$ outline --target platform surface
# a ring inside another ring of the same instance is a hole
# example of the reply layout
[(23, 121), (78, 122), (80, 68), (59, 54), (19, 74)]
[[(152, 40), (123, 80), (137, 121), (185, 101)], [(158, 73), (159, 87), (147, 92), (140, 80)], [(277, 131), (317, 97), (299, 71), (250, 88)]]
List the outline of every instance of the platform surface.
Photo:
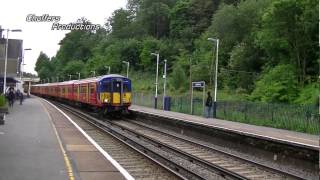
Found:
[[(70, 160), (73, 167), (73, 174), (77, 179), (86, 180), (104, 180), (108, 179), (113, 180), (121, 180), (126, 179), (120, 171), (113, 165), (111, 161), (106, 158), (76, 127), (71, 121), (67, 119), (65, 115), (64, 115), (54, 107), (46, 101), (38, 98), (46, 109), (58, 133), (62, 143), (65, 151)], [(112, 159), (114, 163), (115, 161)]]
[(167, 117), (178, 120), (208, 126), (215, 128), (222, 129), (247, 135), (265, 138), (266, 139), (284, 142), (291, 144), (294, 144), (312, 148), (313, 149), (319, 149), (319, 136), (302, 133), (291, 131), (273, 128), (253, 125), (230, 121), (218, 119), (208, 118), (175, 112), (169, 111), (165, 111), (136, 105), (132, 105), (129, 109), (135, 111), (143, 112), (144, 113)]
[(34, 98), (29, 98), (24, 101), (23, 105), (19, 105), (16, 101), (13, 107), (9, 109), (10, 114), (6, 115), (5, 125), (0, 125), (0, 180), (7, 180), (64, 180), (68, 179), (66, 168), (59, 144), (47, 114), (42, 107), (39, 101)]
[(104, 180), (106, 179), (119, 180), (127, 179), (119, 171), (96, 147), (85, 135), (61, 113), (56, 109), (45, 101), (36, 97), (26, 98), (22, 106), (16, 102), (13, 108), (8, 109), (10, 113), (6, 116), (5, 125), (0, 125), (0, 180), (71, 180), (75, 179), (88, 180)]

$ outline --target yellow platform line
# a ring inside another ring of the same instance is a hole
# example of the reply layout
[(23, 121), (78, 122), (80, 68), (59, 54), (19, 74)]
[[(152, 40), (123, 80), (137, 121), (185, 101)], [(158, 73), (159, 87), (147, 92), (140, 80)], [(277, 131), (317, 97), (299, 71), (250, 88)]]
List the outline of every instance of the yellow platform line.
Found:
[(62, 153), (64, 158), (64, 160), (66, 167), (69, 179), (70, 180), (75, 180), (72, 168), (70, 161), (62, 144), (62, 142), (55, 126), (53, 122), (52, 118), (50, 114), (41, 101), (41, 104), (43, 108), (47, 114), (51, 122), (51, 124), (55, 133), (56, 136)]

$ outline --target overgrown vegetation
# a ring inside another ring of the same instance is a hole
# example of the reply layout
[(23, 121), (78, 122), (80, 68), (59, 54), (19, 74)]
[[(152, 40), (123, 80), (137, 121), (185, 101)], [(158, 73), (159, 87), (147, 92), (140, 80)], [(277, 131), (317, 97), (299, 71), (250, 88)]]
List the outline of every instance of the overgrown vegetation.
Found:
[[(60, 43), (60, 48), (56, 55), (50, 58), (43, 53), (40, 54), (35, 68), (42, 80), (58, 80), (69, 79), (70, 73), (73, 79), (78, 78), (77, 73), (81, 73), (81, 78), (91, 76), (93, 71), (100, 75), (108, 73), (106, 66), (111, 66), (111, 73), (121, 73), (126, 68), (122, 61), (130, 61), (131, 74), (154, 74), (156, 65), (156, 58), (149, 53), (154, 52), (160, 53), (160, 69), (163, 69), (163, 60), (168, 59), (169, 89), (174, 94), (186, 93), (189, 89), (190, 71), (192, 81), (204, 80), (212, 88), (214, 68), (213, 53), (215, 44), (206, 40), (208, 37), (219, 38), (220, 42), (219, 51), (219, 58), (218, 87), (225, 92), (235, 92), (249, 100), (269, 102), (297, 103), (302, 104), (315, 103), (319, 92), (317, 78), (319, 58), (318, 43), (318, 3), (313, 0), (240, 0), (144, 0), (128, 0), (127, 7), (115, 10), (105, 23), (105, 27), (96, 31), (71, 31)], [(137, 78), (135, 82), (140, 85), (134, 87), (138, 91), (152, 91), (154, 87), (152, 82)], [(82, 18), (77, 21), (85, 23), (90, 23), (88, 19)]]
[(2, 107), (6, 106), (6, 99), (4, 95), (0, 95), (0, 107)]
[[(128, 0), (127, 7), (115, 10), (105, 23), (105, 27), (96, 31), (70, 31), (60, 43), (60, 48), (56, 55), (50, 58), (44, 53), (40, 53), (36, 65), (36, 69), (41, 80), (52, 81), (70, 79), (77, 79), (80, 72), (82, 78), (92, 76), (92, 70), (98, 75), (107, 74), (107, 66), (111, 66), (111, 73), (125, 74), (126, 66), (122, 61), (130, 61), (130, 77), (133, 81), (133, 91), (145, 94), (154, 93), (155, 81), (156, 58), (149, 53), (160, 53), (159, 86), (159, 92), (161, 97), (163, 80), (162, 78), (163, 60), (168, 59), (168, 94), (175, 97), (172, 102), (173, 109), (182, 112), (190, 112), (189, 97), (190, 81), (204, 81), (212, 92), (216, 48), (214, 43), (206, 39), (210, 38), (219, 38), (218, 101), (228, 100), (237, 105), (232, 111), (218, 110), (218, 116), (237, 121), (313, 133), (319, 130), (319, 126), (311, 127), (320, 122), (314, 111), (318, 104), (319, 88), (318, 75), (320, 62), (318, 45), (319, 23), (318, 19), (319, 9), (318, 2), (313, 0), (188, 0)], [(302, 104), (312, 110), (306, 110), (290, 105), (288, 109), (279, 108), (275, 116), (267, 117), (254, 115), (260, 106), (263, 112), (267, 111), (265, 105), (258, 105), (273, 103), (278, 107), (277, 103), (288, 104)], [(257, 105), (250, 105), (252, 112), (247, 119), (250, 109), (240, 110), (243, 106), (234, 102), (238, 100), (245, 101), (256, 101)], [(150, 100), (141, 100), (148, 105), (153, 105), (153, 100), (150, 95)], [(88, 19), (82, 18), (78, 22), (91, 23)], [(201, 113), (201, 106), (194, 107)], [(201, 97), (201, 93), (196, 92), (195, 96)], [(292, 113), (297, 115), (290, 119)], [(138, 95), (137, 99), (145, 97)], [(308, 123), (310, 119), (315, 123)], [(301, 110), (296, 113), (296, 108)]]
[[(273, 102), (307, 104), (316, 103), (319, 92), (319, 86), (317, 81), (319, 57), (318, 44), (318, 2), (311, 0), (204, 0), (128, 0), (127, 7), (115, 10), (105, 23), (105, 27), (96, 31), (71, 31), (60, 43), (60, 48), (56, 55), (50, 58), (44, 53), (40, 53), (36, 66), (36, 70), (41, 79), (47, 81), (69, 79), (71, 73), (74, 80), (78, 77), (77, 73), (81, 73), (81, 78), (91, 76), (94, 70), (98, 75), (107, 74), (107, 66), (111, 66), (111, 73), (120, 73), (125, 71), (125, 65), (122, 61), (130, 61), (131, 75), (154, 75), (156, 64), (156, 58), (149, 53), (154, 52), (160, 53), (160, 72), (162, 71), (164, 58), (168, 60), (168, 88), (172, 94), (185, 94), (189, 89), (190, 71), (192, 81), (204, 80), (211, 88), (213, 83), (214, 65), (215, 44), (207, 40), (208, 37), (219, 38), (220, 42), (219, 51), (219, 61), (218, 84), (219, 91), (236, 93), (248, 100), (267, 102)], [(154, 87), (153, 81), (146, 81), (141, 78), (136, 78), (134, 82), (140, 85), (134, 88), (138, 91), (152, 91)], [(78, 21), (85, 23), (90, 23), (88, 19), (82, 18)]]

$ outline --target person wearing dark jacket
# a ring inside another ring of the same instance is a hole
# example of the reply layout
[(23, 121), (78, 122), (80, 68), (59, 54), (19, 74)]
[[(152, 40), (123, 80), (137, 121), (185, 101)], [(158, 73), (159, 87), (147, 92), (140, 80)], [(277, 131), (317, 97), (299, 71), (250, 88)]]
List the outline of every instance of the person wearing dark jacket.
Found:
[(9, 102), (9, 106), (12, 107), (13, 107), (14, 102), (15, 98), (14, 88), (13, 90), (13, 88), (9, 88), (8, 98)]
[(23, 93), (21, 91), (19, 94), (20, 105), (22, 105), (22, 104), (24, 97)]
[(207, 111), (206, 118), (212, 117), (211, 116), (212, 102), (212, 98), (210, 92), (206, 93), (208, 94), (208, 97), (207, 97), (205, 105), (206, 105), (206, 113)]

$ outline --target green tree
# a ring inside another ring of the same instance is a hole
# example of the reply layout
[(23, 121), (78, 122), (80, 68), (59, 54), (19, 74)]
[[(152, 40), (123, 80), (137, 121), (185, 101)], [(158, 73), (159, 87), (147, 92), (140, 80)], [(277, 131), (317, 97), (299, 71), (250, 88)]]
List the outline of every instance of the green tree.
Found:
[(268, 54), (270, 63), (274, 65), (278, 63), (279, 61), (283, 63), (293, 63), (298, 74), (297, 78), (302, 86), (305, 82), (307, 75), (317, 75), (317, 70), (316, 66), (319, 53), (318, 44), (318, 2), (311, 0), (299, 1), (301, 0), (278, 0), (273, 2), (269, 9), (263, 14), (263, 24), (261, 29), (257, 35), (257, 42)]
[(295, 101), (295, 103), (302, 104), (318, 104), (319, 102), (320, 88), (319, 83), (311, 83), (304, 87), (300, 92), (298, 97)]
[[(60, 47), (58, 51), (56, 56), (63, 65), (67, 64), (69, 61), (78, 60), (85, 62), (91, 57), (92, 57), (93, 51), (92, 53), (93, 48), (97, 45), (97, 41), (99, 41), (105, 37), (106, 30), (102, 29), (97, 31), (81, 30), (72, 30), (71, 32), (67, 33), (65, 37), (59, 43)], [(92, 23), (84, 18), (81, 18), (76, 21), (82, 23), (86, 24), (90, 24)]]
[(37, 61), (35, 66), (35, 70), (38, 74), (38, 75), (42, 81), (44, 79), (50, 78), (54, 71), (54, 65), (53, 67), (49, 58), (45, 53), (41, 52), (40, 53), (37, 59)]
[(256, 86), (252, 94), (251, 95), (252, 99), (257, 100), (264, 102), (284, 102), (289, 103), (294, 101), (298, 94), (298, 82), (296, 78), (296, 74), (294, 66), (290, 65), (279, 65), (274, 68), (266, 72), (267, 73), (262, 74), (261, 79), (256, 82)]
[(35, 66), (35, 71), (37, 72), (41, 71), (39, 70), (45, 66), (49, 66), (50, 62), (50, 58), (44, 53), (41, 51), (37, 59)]
[(155, 53), (159, 51), (160, 43), (158, 40), (151, 37), (147, 38), (143, 41), (143, 47), (140, 55), (141, 63), (141, 69), (143, 70), (147, 70), (147, 71), (154, 68), (154, 65), (156, 61), (154, 59), (155, 57), (151, 55), (151, 53)]
[(128, 38), (133, 36), (134, 28), (132, 28), (133, 22), (133, 16), (131, 12), (122, 8), (119, 9), (114, 11), (112, 15), (113, 16), (109, 18), (107, 23), (106, 26), (110, 26), (107, 28), (112, 29), (112, 36), (116, 37), (117, 38)]
[(66, 75), (70, 74), (73, 75), (77, 75), (77, 73), (80, 73), (81, 74), (81, 78), (82, 78), (86, 77), (85, 68), (84, 68), (85, 66), (83, 62), (79, 61), (70, 61), (70, 63), (69, 61), (65, 67), (64, 67), (62, 71), (64, 72), (62, 73)]
[(170, 8), (174, 5), (175, 1), (176, 0), (161, 0), (157, 1), (151, 0), (142, 0), (137, 13), (137, 20), (141, 22), (142, 26), (142, 28), (146, 29), (148, 34), (158, 39), (162, 37), (166, 36), (169, 34), (169, 30), (170, 18), (169, 19)]
[(169, 85), (172, 91), (179, 92), (185, 92), (188, 88), (188, 80), (186, 75), (183, 69), (180, 65), (176, 65), (174, 68), (175, 69), (170, 76), (169, 81)]
[(181, 41), (190, 52), (193, 47), (193, 40), (198, 37), (201, 33), (205, 31), (208, 26), (210, 26), (212, 15), (217, 8), (219, 1), (207, 0), (179, 0), (176, 4), (172, 9), (170, 15), (170, 36), (173, 38)]

